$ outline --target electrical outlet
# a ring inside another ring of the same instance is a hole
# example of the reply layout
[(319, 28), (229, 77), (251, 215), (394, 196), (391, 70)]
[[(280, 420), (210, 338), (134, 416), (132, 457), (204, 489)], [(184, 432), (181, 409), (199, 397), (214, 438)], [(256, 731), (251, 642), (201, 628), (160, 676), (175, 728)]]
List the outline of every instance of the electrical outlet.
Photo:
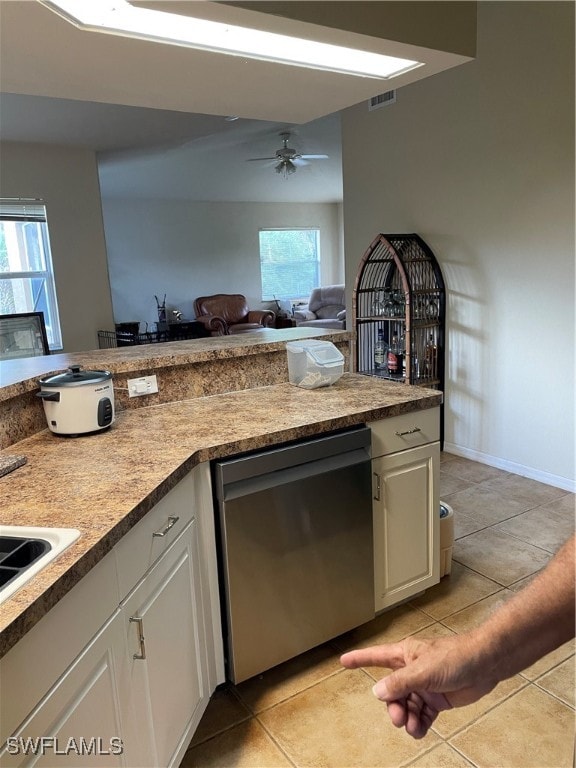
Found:
[(158, 393), (158, 388), (157, 379), (156, 375), (152, 375), (133, 379), (127, 379), (129, 398)]

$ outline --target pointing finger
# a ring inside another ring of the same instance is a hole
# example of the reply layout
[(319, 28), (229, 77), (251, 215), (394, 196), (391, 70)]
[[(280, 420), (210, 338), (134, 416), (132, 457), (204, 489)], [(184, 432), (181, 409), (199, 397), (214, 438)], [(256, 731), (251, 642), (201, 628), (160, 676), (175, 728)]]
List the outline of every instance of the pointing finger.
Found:
[(404, 653), (400, 644), (389, 644), (387, 645), (377, 646), (353, 650), (344, 654), (340, 658), (340, 663), (345, 667), (350, 669), (367, 666), (372, 666), (396, 669), (404, 665)]

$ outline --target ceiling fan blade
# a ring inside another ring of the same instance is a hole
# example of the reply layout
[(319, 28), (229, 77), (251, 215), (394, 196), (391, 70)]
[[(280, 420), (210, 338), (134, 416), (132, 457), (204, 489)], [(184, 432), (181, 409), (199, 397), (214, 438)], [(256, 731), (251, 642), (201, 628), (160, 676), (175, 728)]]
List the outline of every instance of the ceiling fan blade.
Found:
[(274, 156), (270, 157), (265, 157), (253, 158), (249, 158), (245, 161), (251, 162), (252, 161), (263, 161), (276, 160), (278, 156)]
[(304, 159), (304, 155), (303, 157), (293, 158), (291, 162), (298, 167), (310, 165), (308, 161)]
[(324, 154), (302, 154), (300, 157), (304, 159), (310, 160), (329, 159), (329, 156)]

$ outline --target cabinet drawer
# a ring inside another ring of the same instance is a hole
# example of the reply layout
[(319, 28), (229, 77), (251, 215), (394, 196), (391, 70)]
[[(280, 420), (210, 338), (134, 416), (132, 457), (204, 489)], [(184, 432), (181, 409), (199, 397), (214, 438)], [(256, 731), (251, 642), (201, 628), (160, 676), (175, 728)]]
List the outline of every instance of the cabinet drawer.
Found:
[(372, 433), (372, 458), (416, 447), (432, 442), (438, 441), (440, 437), (440, 409), (436, 407), (392, 417), (368, 424)]
[(192, 518), (194, 513), (194, 495), (193, 474), (189, 474), (161, 499), (146, 516), (129, 531), (118, 543), (113, 550), (116, 555), (120, 594), (123, 598), (128, 594), (147, 571), (175, 540)]

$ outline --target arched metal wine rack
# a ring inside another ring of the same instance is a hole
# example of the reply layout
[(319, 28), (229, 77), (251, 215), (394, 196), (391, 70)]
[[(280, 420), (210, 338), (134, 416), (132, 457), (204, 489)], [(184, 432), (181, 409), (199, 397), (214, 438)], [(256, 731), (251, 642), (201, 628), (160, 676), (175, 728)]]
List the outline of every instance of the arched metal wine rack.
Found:
[[(445, 371), (445, 329), (446, 297), (444, 281), (438, 262), (428, 245), (416, 234), (379, 234), (372, 242), (362, 257), (353, 293), (353, 319), (355, 331), (353, 359), (357, 373), (378, 376), (400, 382), (443, 390)], [(390, 348), (395, 337), (404, 356), (404, 369), (392, 372), (385, 367), (376, 369), (374, 361), (375, 348), (380, 329), (386, 346)]]

